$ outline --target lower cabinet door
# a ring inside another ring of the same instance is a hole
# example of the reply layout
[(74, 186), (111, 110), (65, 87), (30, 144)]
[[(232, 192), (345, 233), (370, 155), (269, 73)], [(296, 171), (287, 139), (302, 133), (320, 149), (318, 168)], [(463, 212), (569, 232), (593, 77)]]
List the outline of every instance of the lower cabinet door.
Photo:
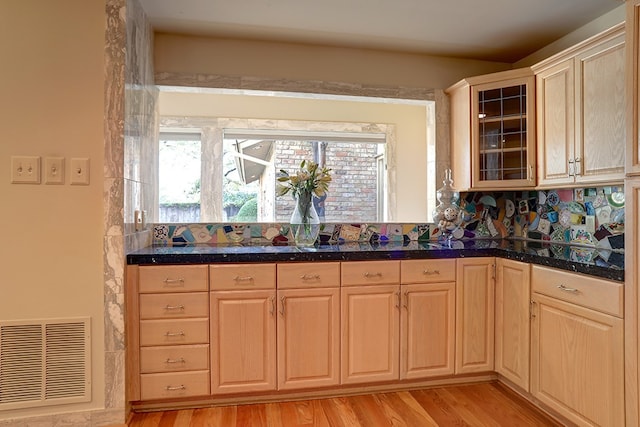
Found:
[(618, 427), (624, 424), (623, 319), (534, 293), (532, 298), (534, 302), (532, 337), (532, 368), (531, 383), (532, 393), (535, 397), (573, 422), (582, 426)]
[(443, 375), (450, 375), (454, 373), (455, 325), (455, 282), (437, 283), (402, 285), (402, 299), (400, 360), (401, 364), (400, 379), (407, 379), (424, 378)]
[(494, 304), (495, 288), (494, 271), (495, 259), (492, 257), (480, 258), (457, 258), (456, 287), (456, 351), (455, 374), (462, 374), (480, 372), (490, 372), (494, 370)]
[(276, 303), (274, 290), (258, 290), (256, 291), (219, 291), (211, 292), (211, 371), (211, 394), (233, 393), (272, 390), (276, 389)]
[(496, 259), (497, 271), (495, 298), (495, 370), (507, 379), (528, 392), (529, 388), (530, 348), (530, 264), (513, 260)]
[(366, 286), (342, 287), (341, 292), (342, 320), (341, 375), (342, 384), (348, 384), (394, 380), (399, 379), (399, 329), (400, 285), (370, 285)]
[(278, 361), (278, 390), (331, 386), (339, 384), (340, 378), (340, 304), (339, 288), (335, 288), (300, 289), (278, 290), (278, 319), (277, 323)]

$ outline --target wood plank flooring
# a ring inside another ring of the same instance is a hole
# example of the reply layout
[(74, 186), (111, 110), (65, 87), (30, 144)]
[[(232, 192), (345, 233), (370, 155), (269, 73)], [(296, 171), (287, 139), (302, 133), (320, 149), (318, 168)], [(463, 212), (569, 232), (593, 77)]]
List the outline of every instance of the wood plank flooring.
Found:
[(496, 382), (453, 386), (407, 391), (289, 402), (227, 406), (135, 414), (128, 426), (135, 427), (277, 427), (309, 426), (330, 427), (377, 427), (390, 426), (394, 427), (463, 426), (475, 427), (494, 426), (562, 426), (539, 411), (529, 403), (504, 386)]

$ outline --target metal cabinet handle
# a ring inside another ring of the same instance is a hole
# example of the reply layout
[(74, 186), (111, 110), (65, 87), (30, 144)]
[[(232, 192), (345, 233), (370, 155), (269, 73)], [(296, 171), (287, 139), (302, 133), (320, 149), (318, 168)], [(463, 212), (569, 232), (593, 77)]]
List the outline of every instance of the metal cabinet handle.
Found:
[(425, 275), (438, 275), (440, 274), (439, 270), (432, 270), (426, 269), (421, 272)]
[(183, 311), (185, 308), (185, 306), (183, 305), (179, 305), (175, 306), (169, 305), (168, 304), (163, 308), (168, 311), (175, 310), (179, 310)]
[(530, 303), (530, 318), (534, 318), (536, 317), (535, 308), (536, 302), (533, 300), (531, 300)]
[(572, 177), (575, 176), (575, 168), (574, 159), (572, 158), (568, 160), (568, 175)]
[(581, 171), (581, 159), (578, 157), (576, 157), (575, 162), (575, 175), (578, 176), (582, 174)]
[(269, 299), (271, 300), (271, 306), (270, 313), (272, 316), (275, 312), (276, 308), (276, 301), (275, 296), (273, 296)]
[(281, 300), (281, 306), (280, 313), (283, 317), (285, 314), (285, 306), (286, 298), (287, 297), (283, 296), (279, 299)]
[(528, 179), (529, 181), (533, 181), (535, 179), (533, 166), (534, 165), (530, 164), (528, 166)]
[(165, 278), (162, 282), (166, 285), (172, 286), (171, 285), (183, 286), (185, 282), (185, 279), (183, 278), (179, 278), (175, 279), (171, 278)]
[(564, 284), (556, 285), (558, 286), (556, 287), (562, 291), (572, 293), (579, 293), (579, 290), (575, 288), (566, 287)]
[(173, 359), (167, 358), (165, 362), (165, 363), (169, 364), (173, 364), (182, 363), (182, 364), (186, 363), (186, 360), (182, 357), (178, 359)]
[(397, 300), (396, 304), (396, 308), (400, 308), (401, 302), (401, 293), (402, 292), (398, 291), (394, 294), (396, 294)]
[(300, 277), (302, 281), (303, 280), (318, 280), (320, 279), (320, 275), (318, 274), (305, 274)]
[(404, 298), (403, 307), (406, 309), (408, 309), (408, 291), (405, 291), (404, 294)]
[(165, 389), (167, 391), (173, 391), (186, 390), (186, 388), (184, 385), (181, 385), (177, 386), (166, 386)]
[(165, 337), (185, 336), (185, 334), (183, 331), (177, 332), (171, 332), (167, 331), (165, 334)]
[(365, 272), (364, 275), (365, 278), (380, 277), (382, 277), (382, 273), (378, 272), (374, 273)]
[(251, 276), (236, 276), (234, 279), (234, 281), (239, 282), (253, 282), (254, 280), (255, 279)]

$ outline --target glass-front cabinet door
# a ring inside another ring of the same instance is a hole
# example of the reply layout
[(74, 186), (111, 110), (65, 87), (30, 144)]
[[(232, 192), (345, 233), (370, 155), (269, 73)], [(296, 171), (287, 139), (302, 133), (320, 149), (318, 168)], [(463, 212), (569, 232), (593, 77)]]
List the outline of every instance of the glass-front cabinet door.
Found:
[(526, 77), (503, 81), (472, 85), (471, 103), (472, 157), (472, 188), (526, 188), (535, 186), (535, 124), (534, 77)]

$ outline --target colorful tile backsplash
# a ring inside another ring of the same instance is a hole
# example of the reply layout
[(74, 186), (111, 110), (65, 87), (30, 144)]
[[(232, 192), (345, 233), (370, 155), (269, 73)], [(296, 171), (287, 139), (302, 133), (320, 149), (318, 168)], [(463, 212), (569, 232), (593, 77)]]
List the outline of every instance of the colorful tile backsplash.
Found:
[[(461, 194), (459, 204), (461, 209), (462, 221), (453, 243), (460, 240), (486, 238), (516, 238), (537, 241), (546, 241), (559, 244), (551, 246), (552, 251), (568, 251), (572, 247), (570, 259), (580, 262), (591, 262), (598, 258), (607, 263), (622, 264), (624, 245), (624, 192), (622, 187), (598, 187), (590, 188), (533, 191), (470, 193)], [(211, 244), (287, 244), (293, 241), (289, 225), (285, 223), (241, 223), (229, 224), (218, 223), (214, 224), (158, 224), (153, 227), (155, 245)], [(436, 241), (443, 236), (434, 223), (370, 223), (356, 224), (326, 223), (321, 226), (319, 239), (321, 243), (339, 243), (356, 241), (373, 243), (424, 241)]]

